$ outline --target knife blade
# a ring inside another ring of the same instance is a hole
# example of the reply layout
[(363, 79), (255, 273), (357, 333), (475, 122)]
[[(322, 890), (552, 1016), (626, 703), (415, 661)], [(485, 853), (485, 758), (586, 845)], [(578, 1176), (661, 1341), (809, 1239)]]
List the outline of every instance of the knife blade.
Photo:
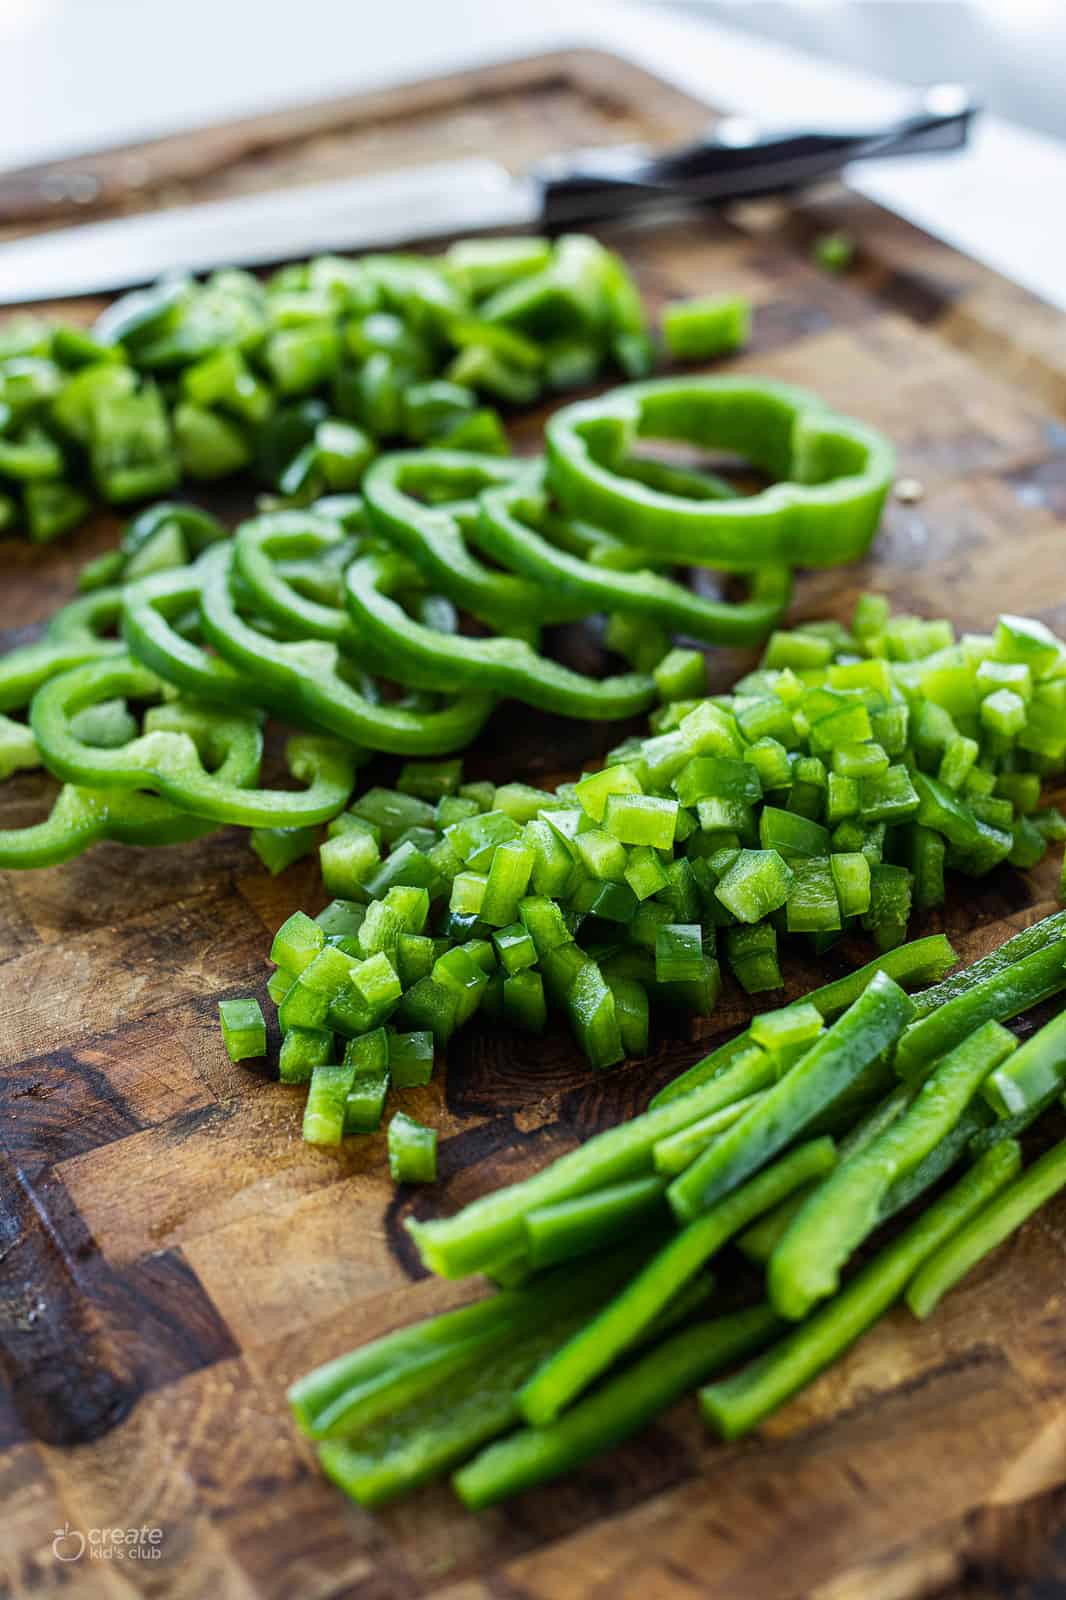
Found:
[(867, 129), (767, 129), (737, 118), (718, 123), (703, 139), (661, 154), (636, 146), (619, 146), (551, 158), (519, 176), (488, 159), (471, 158), (146, 213), (17, 239), (0, 247), (0, 304), (28, 303), (138, 286), (164, 276), (204, 272), (221, 265), (256, 266), (328, 251), (364, 250), (490, 229), (540, 228), (552, 231), (682, 202), (705, 204), (791, 191), (833, 177), (854, 161), (956, 150), (965, 144), (976, 107), (965, 91), (951, 84), (930, 89), (911, 112), (895, 121)]

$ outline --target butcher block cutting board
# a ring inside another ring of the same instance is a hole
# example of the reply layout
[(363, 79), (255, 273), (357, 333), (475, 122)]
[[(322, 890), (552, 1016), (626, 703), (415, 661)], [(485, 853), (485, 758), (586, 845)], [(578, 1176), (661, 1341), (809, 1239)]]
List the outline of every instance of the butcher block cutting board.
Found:
[[(216, 1000), (265, 990), (270, 932), (296, 907), (317, 911), (324, 898), (312, 859), (270, 880), (235, 829), (194, 844), (142, 854), (108, 844), (65, 866), (0, 882), (0, 1595), (254, 1600), (488, 1600), (694, 1600), (912, 1600), (919, 1596), (1045, 1599), (1066, 1592), (1066, 1200), (1049, 1206), (922, 1325), (898, 1311), (751, 1440), (728, 1448), (708, 1441), (690, 1401), (585, 1471), (488, 1514), (465, 1515), (444, 1485), (373, 1515), (350, 1506), (326, 1483), (287, 1420), (285, 1384), (313, 1364), (472, 1292), (425, 1278), (405, 1237), (404, 1217), (450, 1211), (643, 1107), (657, 1087), (743, 1023), (747, 1002), (729, 990), (717, 1014), (657, 1043), (651, 1058), (596, 1076), (560, 1031), (540, 1043), (475, 1026), (457, 1040), (431, 1086), (408, 1092), (411, 1113), (441, 1129), (440, 1183), (413, 1196), (389, 1182), (382, 1135), (326, 1152), (301, 1143), (297, 1097), (262, 1068), (229, 1065), (217, 1036)], [(848, 614), (861, 588), (885, 592), (896, 606), (983, 629), (1001, 609), (1030, 613), (1066, 632), (1066, 328), (1056, 313), (885, 213), (839, 191), (797, 209), (770, 204), (614, 233), (651, 302), (709, 290), (747, 293), (755, 305), (753, 341), (736, 368), (817, 387), (832, 405), (867, 418), (893, 437), (912, 492), (892, 502), (867, 564), (801, 578), (793, 618)], [(678, 141), (705, 123), (709, 111), (618, 59), (577, 52), (157, 142), (3, 180), (0, 238), (62, 220), (71, 178), (89, 172), (101, 215), (488, 149), (518, 167), (553, 150), (616, 140)], [(106, 517), (43, 552), (12, 539), (0, 545), (0, 627), (4, 646), (23, 642), (72, 590), (77, 566), (115, 541), (116, 520)], [(507, 711), (491, 723), (470, 758), (471, 775), (546, 781), (570, 773), (617, 733)], [(948, 908), (930, 919), (971, 960), (1054, 907), (1056, 865), (1027, 875), (1005, 868), (983, 883), (954, 882)], [(861, 244), (855, 269), (835, 280), (810, 265), (810, 240), (826, 226), (851, 228)], [(0, 824), (38, 815), (47, 782), (35, 775), (3, 786)], [(213, 507), (232, 521), (251, 510), (251, 489), (227, 487)], [(713, 680), (724, 685), (751, 658), (713, 654)], [(533, 448), (542, 416), (516, 425), (518, 448)], [(817, 979), (792, 962), (790, 996)], [(856, 954), (830, 953), (820, 970), (828, 977)]]

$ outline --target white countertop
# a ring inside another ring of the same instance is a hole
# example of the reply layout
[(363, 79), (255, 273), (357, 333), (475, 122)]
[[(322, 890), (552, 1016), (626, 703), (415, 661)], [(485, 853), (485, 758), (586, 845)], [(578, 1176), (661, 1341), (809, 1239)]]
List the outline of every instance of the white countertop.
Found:
[[(5, 89), (0, 101), (0, 156), (7, 167), (276, 107), (400, 82), (494, 59), (578, 43), (614, 49), (731, 108), (775, 122), (809, 117), (863, 122), (899, 107), (900, 90), (882, 80), (805, 56), (736, 30), (687, 18), (653, 5), (572, 0), (402, 0), (301, 0), (298, 7), (275, 0), (183, 0), (180, 6), (145, 0), (4, 0), (0, 7), (0, 53), (5, 65)], [(984, 118), (971, 151), (945, 159), (896, 161), (856, 170), (853, 186), (970, 252), (1057, 304), (1066, 305), (1066, 225), (1059, 200), (1066, 189), (1066, 149), (1054, 141), (998, 119)]]

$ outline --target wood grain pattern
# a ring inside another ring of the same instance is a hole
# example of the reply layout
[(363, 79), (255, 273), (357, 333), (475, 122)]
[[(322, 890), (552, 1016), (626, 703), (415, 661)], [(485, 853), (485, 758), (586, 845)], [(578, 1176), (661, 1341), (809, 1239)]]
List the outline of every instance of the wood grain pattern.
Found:
[[(379, 1137), (324, 1153), (301, 1144), (297, 1096), (262, 1069), (229, 1064), (215, 1031), (216, 998), (265, 989), (267, 934), (293, 909), (322, 903), (313, 861), (269, 880), (233, 829), (199, 843), (142, 855), (109, 844), (64, 867), (0, 881), (0, 1497), (0, 1596), (359, 1600), (586, 1600), (799, 1600), (1047, 1600), (1066, 1591), (1066, 1341), (1063, 1330), (1066, 1203), (1049, 1207), (922, 1326), (896, 1313), (755, 1438), (728, 1449), (709, 1443), (689, 1403), (601, 1462), (504, 1510), (468, 1518), (441, 1486), (372, 1517), (342, 1503), (286, 1421), (284, 1385), (310, 1365), (415, 1317), (462, 1302), (471, 1289), (426, 1279), (405, 1241), (403, 1216), (453, 1209), (491, 1185), (522, 1175), (643, 1105), (661, 1083), (744, 1022), (749, 1002), (729, 988), (717, 1013), (658, 1035), (650, 1058), (592, 1078), (560, 1030), (536, 1046), (484, 1025), (459, 1036), (434, 1084), (408, 1094), (410, 1110), (441, 1128), (441, 1180), (430, 1192), (394, 1193)], [(1066, 340), (1062, 318), (900, 222), (853, 198), (828, 196), (795, 209), (772, 205), (616, 233), (652, 302), (714, 288), (748, 293), (755, 304), (754, 338), (738, 367), (804, 383), (889, 430), (923, 497), (889, 506), (875, 550), (863, 567), (802, 577), (794, 615), (847, 615), (861, 587), (887, 593), (896, 605), (979, 629), (1008, 606), (1066, 628), (1063, 545), (1066, 510)], [(238, 192), (491, 146), (516, 165), (563, 146), (635, 135), (660, 144), (694, 130), (707, 111), (609, 57), (577, 53), (182, 137), (0, 184), (1, 221), (10, 233), (64, 215), (63, 176), (91, 171), (101, 210)], [(6, 645), (22, 640), (71, 590), (77, 565), (115, 540), (115, 519), (106, 516), (47, 552), (0, 543), (0, 629)], [(1057, 863), (1028, 876), (1006, 868), (984, 883), (956, 882), (949, 905), (928, 920), (972, 959), (1053, 907)], [(552, 780), (618, 735), (511, 709), (494, 717), (470, 759), (474, 774)], [(58, 1560), (52, 1539), (69, 1529), (161, 1528), (158, 1560)], [(849, 226), (861, 243), (856, 271), (835, 281), (809, 265), (809, 240), (824, 226)], [(47, 781), (28, 775), (2, 787), (0, 823), (27, 821), (45, 803)], [(814, 966), (791, 962), (790, 994), (865, 956), (858, 944)], [(724, 687), (752, 658), (723, 650), (711, 658), (713, 680)], [(535, 448), (542, 414), (515, 425), (519, 448)], [(594, 662), (595, 641), (568, 633), (562, 647)], [(241, 488), (217, 503), (232, 518), (251, 502)]]

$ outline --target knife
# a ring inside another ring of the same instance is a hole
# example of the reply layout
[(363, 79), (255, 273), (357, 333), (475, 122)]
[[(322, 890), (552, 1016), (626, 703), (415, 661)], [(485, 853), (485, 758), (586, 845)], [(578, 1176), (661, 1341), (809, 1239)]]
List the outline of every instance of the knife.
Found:
[(550, 232), (684, 202), (708, 204), (790, 192), (833, 177), (855, 161), (953, 151), (965, 146), (976, 107), (964, 89), (947, 84), (931, 87), (909, 113), (894, 121), (866, 129), (771, 129), (737, 117), (720, 120), (705, 138), (661, 154), (629, 144), (550, 158), (517, 177), (492, 160), (472, 158), (159, 211), (28, 236), (0, 246), (0, 304), (25, 303), (132, 287), (169, 275), (202, 272), (223, 265), (256, 266), (328, 251), (362, 250), (489, 229), (533, 228)]

